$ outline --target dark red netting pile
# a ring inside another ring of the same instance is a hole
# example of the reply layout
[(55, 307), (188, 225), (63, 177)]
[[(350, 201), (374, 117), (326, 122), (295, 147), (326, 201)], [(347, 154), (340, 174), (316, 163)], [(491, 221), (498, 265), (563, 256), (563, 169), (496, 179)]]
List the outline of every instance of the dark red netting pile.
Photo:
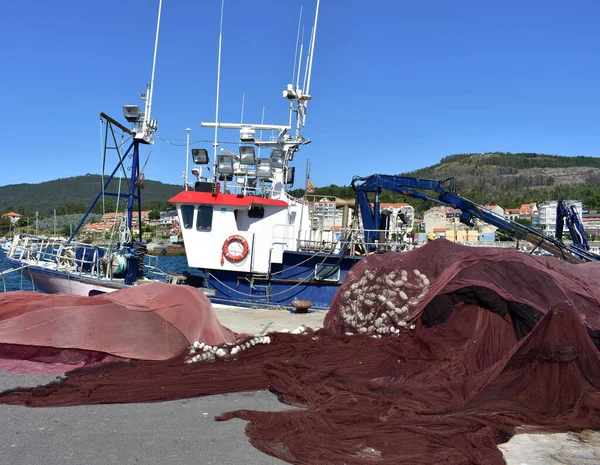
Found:
[(260, 344), (214, 362), (185, 363), (186, 354), (164, 361), (133, 361), (77, 370), (57, 384), (2, 393), (0, 402), (38, 407), (121, 402), (149, 402), (269, 388), (284, 402), (304, 408), (279, 412), (238, 411), (222, 414), (218, 419), (242, 418), (248, 421), (247, 433), (254, 447), (294, 464), (504, 464), (496, 445), (517, 432), (551, 432), (600, 427), (600, 355), (594, 342), (600, 322), (600, 264), (569, 265), (552, 258), (533, 257), (513, 250), (470, 248), (439, 240), (412, 252), (370, 256), (354, 268), (334, 299), (323, 329), (305, 334), (271, 333), (271, 344)]

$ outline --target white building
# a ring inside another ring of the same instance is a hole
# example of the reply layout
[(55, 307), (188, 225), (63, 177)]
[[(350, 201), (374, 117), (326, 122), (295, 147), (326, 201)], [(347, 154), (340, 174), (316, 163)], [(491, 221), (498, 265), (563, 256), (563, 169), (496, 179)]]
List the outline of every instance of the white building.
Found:
[(312, 212), (313, 230), (320, 230), (329, 231), (341, 228), (343, 220), (343, 210), (336, 208), (336, 202), (325, 198), (315, 202), (312, 206), (313, 210)]
[(5, 217), (9, 219), (11, 223), (11, 224), (15, 224), (17, 222), (21, 219), (23, 215), (13, 212), (8, 212), (10, 213), (3, 214), (2, 217)]
[[(550, 200), (545, 202), (539, 206), (539, 229), (547, 235), (554, 236), (556, 231), (556, 220), (557, 216), (556, 213), (558, 201), (554, 200)], [(582, 220), (582, 201), (568, 200), (567, 203), (574, 207), (581, 223)], [(567, 231), (565, 227), (563, 230)]]

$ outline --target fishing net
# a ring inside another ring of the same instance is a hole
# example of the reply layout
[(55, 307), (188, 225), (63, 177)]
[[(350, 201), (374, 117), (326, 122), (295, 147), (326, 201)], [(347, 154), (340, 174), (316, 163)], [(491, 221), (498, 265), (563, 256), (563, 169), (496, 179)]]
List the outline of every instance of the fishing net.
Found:
[(88, 297), (58, 294), (46, 295), (33, 292), (22, 291), (0, 294), (0, 369), (11, 371), (46, 373), (64, 372), (84, 365), (126, 359), (165, 360), (186, 352), (191, 343), (200, 339), (215, 345), (234, 341), (237, 335), (219, 323), (209, 301), (201, 291), (190, 287), (180, 287), (158, 283), (142, 285), (112, 293)]
[(508, 250), (467, 248), (440, 240), (412, 252), (368, 256), (354, 268), (334, 298), (323, 329), (302, 334), (274, 333), (265, 338), (244, 338), (231, 345), (221, 345), (222, 356), (187, 364), (196, 354), (181, 354), (165, 361), (132, 361), (76, 370), (65, 379), (51, 385), (1, 393), (0, 403), (27, 405), (33, 407), (126, 402), (153, 402), (221, 393), (269, 388), (284, 402), (302, 408), (280, 412), (236, 411), (222, 414), (217, 420), (240, 418), (248, 421), (246, 432), (252, 445), (268, 454), (297, 464), (503, 464), (503, 458), (496, 445), (518, 432), (548, 432), (600, 427), (600, 357), (594, 342), (598, 328), (598, 264), (574, 265)]

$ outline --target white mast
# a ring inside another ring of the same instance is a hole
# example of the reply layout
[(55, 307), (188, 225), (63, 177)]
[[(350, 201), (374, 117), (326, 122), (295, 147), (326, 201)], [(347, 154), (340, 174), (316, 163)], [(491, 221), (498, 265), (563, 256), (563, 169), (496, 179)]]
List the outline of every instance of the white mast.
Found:
[[(301, 43), (300, 48), (299, 60), (297, 73), (295, 90), (297, 91), (299, 87), (299, 81), (301, 70), (302, 64), (303, 44), (304, 43)], [(304, 39), (304, 28), (302, 28), (302, 42)]]
[(160, 23), (162, 7), (162, 0), (159, 0), (159, 6), (155, 39), (155, 43), (152, 68), (151, 79), (149, 86), (144, 117), (142, 130), (142, 134), (144, 138), (148, 137), (148, 131), (156, 128), (151, 128), (151, 117), (152, 103), (154, 83), (156, 63), (159, 35)]
[[(293, 83), (296, 75), (296, 66), (298, 54), (298, 46), (300, 38), (300, 34), (302, 17), (303, 6), (301, 5), (298, 25), (296, 45), (294, 57), (294, 64), (291, 82)], [(293, 112), (292, 107), (290, 107), (289, 116), (289, 121), (288, 125), (291, 126), (292, 122), (292, 118)], [(302, 55), (302, 49), (299, 54)]]
[[(263, 105), (262, 111), (261, 124), (262, 125), (264, 125), (265, 110), (265, 106)], [(260, 158), (261, 150), (261, 146), (259, 146), (258, 149), (258, 158)], [(259, 133), (259, 139), (262, 140), (262, 128)], [(290, 113), (290, 119), (291, 117), (291, 111)]]
[(184, 190), (188, 191), (188, 177), (189, 161), (190, 139), (190, 134), (191, 128), (186, 128), (187, 133), (186, 150), (186, 161), (185, 165), (184, 182)]
[(300, 39), (300, 35), (302, 16), (303, 6), (301, 5), (299, 17), (296, 45), (294, 57), (294, 66), (292, 76), (292, 82), (291, 80), (292, 83), (296, 74), (296, 65), (298, 53), (298, 44)]
[(317, 3), (315, 15), (315, 20), (312, 33), (311, 42), (310, 58), (309, 63), (308, 77), (307, 86), (305, 92), (306, 94), (310, 95), (310, 87), (312, 68), (313, 61), (314, 55), (314, 50), (317, 27), (319, 8), (320, 0), (317, 0)]
[(309, 41), (309, 52), (307, 55), (307, 64), (306, 64), (304, 77), (303, 84), (303, 89), (306, 89), (308, 72), (308, 68), (309, 68), (308, 64), (310, 60), (310, 49), (312, 45), (313, 32), (314, 28), (311, 28), (311, 35)]
[(320, 0), (317, 0), (317, 4), (315, 14), (315, 19), (313, 29), (312, 29), (310, 49), (310, 57), (308, 63), (308, 76), (306, 85), (305, 94), (308, 98), (304, 103), (304, 106), (302, 116), (302, 126), (304, 126), (306, 122), (306, 110), (308, 102), (310, 98), (310, 87), (312, 71), (312, 66), (314, 58), (314, 49), (315, 45), (317, 28)]
[(241, 113), (240, 125), (241, 124), (243, 124), (244, 111), (245, 97), (245, 93), (243, 93), (242, 96)]
[(221, 61), (222, 43), (223, 18), (224, 12), (224, 4), (225, 0), (222, 0), (220, 22), (219, 38), (218, 57), (217, 87), (216, 92), (216, 98), (215, 125), (213, 149), (213, 174), (215, 182), (217, 181), (217, 158), (218, 136), (218, 130), (219, 126), (218, 122), (219, 112), (219, 104), (220, 82)]

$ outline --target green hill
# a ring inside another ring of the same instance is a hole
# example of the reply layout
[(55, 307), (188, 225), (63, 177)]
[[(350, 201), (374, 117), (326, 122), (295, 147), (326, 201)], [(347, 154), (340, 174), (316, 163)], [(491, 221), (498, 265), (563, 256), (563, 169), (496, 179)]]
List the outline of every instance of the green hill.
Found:
[[(12, 210), (30, 217), (34, 217), (36, 211), (42, 216), (51, 215), (56, 208), (58, 215), (81, 213), (85, 212), (95, 197), (100, 192), (102, 177), (98, 175), (91, 174), (83, 176), (64, 178), (37, 184), (21, 184), (9, 185), (0, 187), (0, 212), (4, 213)], [(166, 208), (168, 199), (182, 190), (181, 186), (146, 180), (145, 186), (142, 190), (142, 205), (144, 209), (155, 209), (162, 210)], [(114, 180), (106, 190), (110, 192), (119, 192), (119, 180)], [(127, 181), (124, 180), (120, 187), (120, 192), (127, 195), (129, 189)], [(110, 210), (114, 209), (115, 197), (106, 197), (106, 204), (110, 206)], [(95, 211), (100, 212), (101, 206), (101, 200)]]
[[(445, 157), (437, 164), (415, 171), (401, 174), (428, 179), (443, 180), (452, 177), (456, 179), (457, 191), (460, 195), (481, 204), (497, 204), (505, 208), (515, 208), (524, 203), (535, 202), (540, 203), (546, 200), (561, 198), (583, 200), (585, 208), (596, 210), (600, 209), (600, 157), (571, 157), (531, 153), (496, 153), (479, 154), (456, 154)], [(16, 211), (32, 218), (37, 210), (41, 216), (49, 215), (56, 209), (58, 215), (83, 213), (100, 190), (101, 175), (87, 175), (34, 184), (20, 184), (0, 187), (0, 212)], [(169, 198), (181, 191), (181, 186), (147, 180), (142, 195), (144, 209), (165, 210)], [(331, 185), (317, 188), (316, 194), (334, 196), (347, 199), (354, 197), (350, 186)], [(419, 211), (429, 208), (432, 204), (385, 191), (380, 198), (385, 202), (409, 202)], [(118, 185), (114, 180), (109, 190), (118, 191)], [(124, 182), (120, 191), (126, 192), (128, 188)], [(374, 174), (363, 171), (355, 174), (362, 175)], [(302, 191), (298, 189), (293, 194), (301, 195)], [(113, 200), (109, 198), (107, 202), (112, 205)], [(94, 210), (100, 213), (100, 205)]]
[[(585, 208), (596, 210), (600, 208), (600, 157), (571, 157), (531, 153), (503, 153), (497, 152), (482, 154), (456, 154), (442, 158), (440, 163), (416, 171), (399, 174), (427, 179), (440, 180), (455, 178), (458, 194), (480, 204), (497, 204), (505, 208), (515, 208), (524, 203), (535, 202), (540, 203), (546, 200), (562, 197), (568, 199), (582, 200)], [(410, 203), (419, 211), (429, 208), (429, 203), (383, 191), (381, 198), (384, 202), (402, 201)], [(350, 198), (353, 194), (349, 186), (330, 186), (317, 189), (316, 193), (322, 195), (333, 195), (344, 198)], [(365, 175), (374, 173), (359, 173)]]

